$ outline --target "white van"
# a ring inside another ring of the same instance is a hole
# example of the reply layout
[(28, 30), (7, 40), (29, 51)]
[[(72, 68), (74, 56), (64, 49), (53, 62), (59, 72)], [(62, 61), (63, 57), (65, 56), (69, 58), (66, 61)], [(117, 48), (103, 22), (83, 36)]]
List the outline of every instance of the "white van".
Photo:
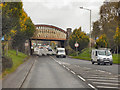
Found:
[(65, 48), (57, 48), (56, 55), (57, 58), (61, 57), (66, 58)]
[(110, 51), (111, 50), (105, 49), (96, 49), (92, 50), (91, 56), (91, 60), (92, 64), (97, 63), (98, 63), (99, 66), (101, 63), (105, 65), (107, 63), (109, 63), (111, 66), (113, 63), (112, 55)]

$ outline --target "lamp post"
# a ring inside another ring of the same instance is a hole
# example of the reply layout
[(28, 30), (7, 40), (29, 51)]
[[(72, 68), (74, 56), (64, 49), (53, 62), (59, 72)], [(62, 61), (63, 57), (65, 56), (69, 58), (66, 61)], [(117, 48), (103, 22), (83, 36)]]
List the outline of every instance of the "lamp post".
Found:
[(86, 8), (82, 7), (79, 8), (81, 9), (88, 10), (90, 13), (90, 49), (91, 47), (91, 9)]

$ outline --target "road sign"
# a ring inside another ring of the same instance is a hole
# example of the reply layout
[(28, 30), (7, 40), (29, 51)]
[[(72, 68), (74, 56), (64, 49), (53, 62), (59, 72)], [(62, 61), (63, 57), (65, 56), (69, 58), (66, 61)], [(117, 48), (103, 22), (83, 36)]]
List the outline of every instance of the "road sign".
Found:
[(80, 46), (79, 45), (76, 41), (75, 46), (76, 47)]

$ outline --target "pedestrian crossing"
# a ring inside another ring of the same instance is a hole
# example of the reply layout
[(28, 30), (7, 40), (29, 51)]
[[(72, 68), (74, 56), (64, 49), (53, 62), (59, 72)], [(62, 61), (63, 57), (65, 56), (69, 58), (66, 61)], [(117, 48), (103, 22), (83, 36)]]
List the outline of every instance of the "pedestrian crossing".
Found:
[(99, 88), (108, 88), (115, 89), (119, 89), (120, 85), (120, 82), (118, 78), (120, 77), (120, 75), (115, 75), (111, 73), (105, 71), (92, 69), (93, 68), (81, 67), (77, 65), (71, 65), (65, 64), (65, 66), (72, 70), (78, 75), (82, 76), (87, 82), (91, 83), (94, 87)]

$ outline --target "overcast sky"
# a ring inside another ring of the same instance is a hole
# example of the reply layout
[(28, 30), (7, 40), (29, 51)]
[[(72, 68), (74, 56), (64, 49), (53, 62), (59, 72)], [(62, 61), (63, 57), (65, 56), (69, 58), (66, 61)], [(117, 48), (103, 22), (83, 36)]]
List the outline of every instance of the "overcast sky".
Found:
[(23, 7), (25, 11), (32, 20), (34, 24), (47, 24), (56, 26), (65, 30), (67, 29), (65, 28), (72, 28), (73, 31), (76, 28), (82, 27), (82, 31), (86, 32), (87, 34), (90, 30), (89, 28), (90, 24), (89, 22), (90, 18), (90, 12), (88, 10), (84, 10), (79, 8), (81, 6), (85, 8), (91, 9), (92, 11), (92, 22), (93, 22), (99, 19), (99, 13), (100, 7), (103, 3), (104, 0), (22, 0), (23, 2)]

